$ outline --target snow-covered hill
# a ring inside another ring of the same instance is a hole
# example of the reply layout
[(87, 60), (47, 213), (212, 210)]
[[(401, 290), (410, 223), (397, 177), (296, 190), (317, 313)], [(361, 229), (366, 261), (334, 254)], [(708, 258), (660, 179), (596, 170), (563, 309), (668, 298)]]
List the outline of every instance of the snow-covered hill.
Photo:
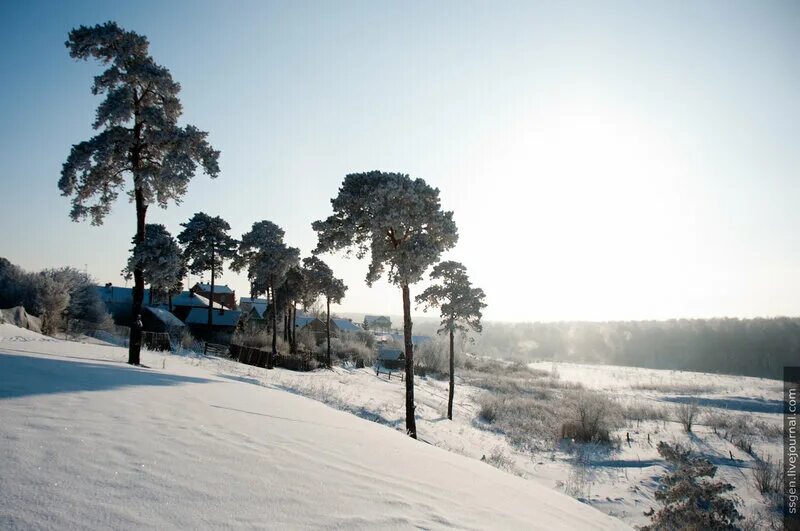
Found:
[(562, 494), (468, 458), (408, 438), (397, 431), (288, 392), (244, 382), (191, 359), (145, 354), (146, 370), (125, 366), (123, 348), (54, 340), (3, 323), (0, 336), (0, 528), (209, 528), (232, 527), (306, 528), (479, 528), (606, 529), (625, 528), (624, 524)]

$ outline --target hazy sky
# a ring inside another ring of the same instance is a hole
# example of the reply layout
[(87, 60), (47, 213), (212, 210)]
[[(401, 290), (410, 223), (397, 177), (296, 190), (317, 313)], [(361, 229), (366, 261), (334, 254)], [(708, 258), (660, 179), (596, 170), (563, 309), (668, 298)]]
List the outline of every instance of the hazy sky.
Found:
[[(182, 205), (150, 209), (148, 221), (165, 224), (174, 235), (196, 210), (225, 217), (238, 238), (256, 220), (268, 219), (285, 228), (288, 242), (307, 255), (317, 242), (310, 222), (326, 217), (344, 174), (375, 169), (406, 172), (440, 188), (443, 206), (455, 212), (461, 240), (448, 257), (463, 262), (487, 296), (486, 318), (508, 320), (626, 319), (800, 314), (800, 41), (800, 3), (796, 2), (385, 2), (4, 2), (0, 6), (0, 157), (0, 254), (28, 269), (69, 265), (87, 268), (98, 281), (119, 283), (135, 226), (134, 208), (123, 195), (102, 228), (69, 221), (69, 201), (58, 194), (57, 180), (71, 145), (90, 137), (95, 108), (101, 100), (89, 91), (99, 65), (71, 61), (63, 44), (71, 27), (113, 20), (150, 38), (152, 55), (183, 85), (184, 120), (210, 132), (210, 142), (222, 152), (220, 178), (195, 177)], [(384, 283), (365, 287), (366, 261), (325, 258), (350, 287), (342, 311), (400, 314), (400, 291)], [(247, 279), (226, 272), (222, 280), (246, 295)]]

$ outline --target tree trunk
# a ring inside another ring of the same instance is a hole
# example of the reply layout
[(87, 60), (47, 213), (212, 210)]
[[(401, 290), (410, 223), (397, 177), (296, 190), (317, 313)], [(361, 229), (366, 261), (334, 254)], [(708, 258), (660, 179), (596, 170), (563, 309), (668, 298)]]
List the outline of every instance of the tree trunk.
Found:
[[(145, 222), (147, 207), (141, 185), (141, 138), (142, 124), (140, 116), (138, 98), (138, 93), (135, 98), (134, 111), (134, 126), (133, 130), (134, 144), (131, 150), (131, 162), (134, 181), (137, 228), (135, 238), (136, 244), (144, 243), (146, 228)], [(129, 356), (128, 363), (132, 365), (139, 365), (142, 339), (142, 325), (141, 316), (144, 293), (144, 283), (143, 270), (141, 264), (137, 263), (134, 268), (134, 284), (132, 296), (132, 312), (133, 322), (131, 328), (129, 342)]]
[(277, 336), (277, 309), (275, 306), (275, 294), (274, 287), (270, 288), (271, 297), (272, 315), (271, 313), (272, 321), (272, 344), (270, 353), (269, 353), (267, 366), (268, 370), (273, 368), (273, 362), (274, 358), (277, 353), (277, 346), (276, 342)]
[(295, 352), (297, 351), (296, 334), (297, 329), (296, 316), (296, 302), (295, 305), (293, 309), (292, 324), (292, 341), (295, 347)]
[(149, 298), (149, 300), (148, 305), (152, 306), (153, 302), (153, 287), (151, 283), (150, 288), (148, 292)]
[(215, 255), (214, 257), (215, 250), (212, 245), (211, 275), (210, 292), (209, 299), (208, 316), (207, 325), (209, 334), (209, 338), (212, 330), (212, 315), (214, 302), (213, 298), (214, 294), (215, 268)]
[(168, 294), (168, 307), (170, 312), (172, 312), (173, 308), (172, 303), (172, 299), (173, 293), (170, 291)]
[(415, 440), (417, 437), (415, 419), (414, 390), (413, 344), (412, 341), (412, 324), (410, 312), (410, 292), (407, 284), (403, 284), (402, 289), (404, 320), (405, 365), (406, 403), (406, 422), (407, 434)]
[(327, 310), (326, 319), (326, 327), (327, 349), (327, 364), (328, 368), (332, 368), (331, 342), (330, 327), (330, 322), (331, 318), (330, 313), (330, 298), (326, 297)]
[(449, 373), (450, 384), (449, 388), (448, 409), (447, 415), (450, 421), (453, 417), (452, 412), (453, 408), (454, 392), (455, 381), (454, 380), (454, 332), (451, 326), (449, 334), (449, 349), (450, 353), (449, 364)]
[(291, 306), (289, 311), (290, 315), (290, 321), (289, 325), (290, 327), (289, 338), (291, 350), (292, 355), (297, 353), (296, 334), (296, 303), (293, 302), (292, 306)]
[(289, 342), (289, 317), (287, 313), (286, 308), (284, 308), (283, 313), (283, 336), (284, 342)]

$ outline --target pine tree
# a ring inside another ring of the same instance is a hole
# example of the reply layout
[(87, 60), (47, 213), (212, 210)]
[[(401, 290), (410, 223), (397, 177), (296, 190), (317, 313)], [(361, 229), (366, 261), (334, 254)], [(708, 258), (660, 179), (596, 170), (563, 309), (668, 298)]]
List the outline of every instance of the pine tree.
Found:
[(332, 368), (331, 339), (330, 327), (331, 317), (330, 307), (331, 303), (340, 304), (345, 295), (347, 288), (343, 281), (335, 277), (330, 267), (323, 261), (317, 257), (310, 257), (303, 260), (303, 265), (307, 273), (309, 287), (309, 291), (325, 298), (326, 302), (326, 316), (327, 364), (328, 368)]
[[(149, 54), (149, 43), (145, 37), (122, 29), (114, 21), (91, 27), (82, 26), (70, 32), (66, 44), (72, 58), (86, 60), (93, 58), (108, 67), (103, 73), (95, 77), (92, 91), (94, 95), (105, 94), (105, 99), (98, 107), (93, 127), (101, 131), (90, 140), (74, 145), (62, 170), (59, 186), (63, 196), (72, 196), (71, 217), (75, 222), (89, 217), (94, 225), (102, 224), (119, 192), (125, 188), (126, 174), (132, 177), (132, 187), (128, 192), (136, 206), (136, 243), (145, 242), (147, 209), (153, 202), (165, 209), (170, 200), (179, 202), (199, 165), (211, 177), (217, 177), (219, 152), (213, 149), (206, 140), (207, 134), (192, 126), (179, 127), (177, 123), (182, 111), (178, 95), (180, 88), (167, 69), (157, 64)], [(133, 310), (134, 324), (131, 328), (128, 363), (139, 365), (142, 333), (140, 316), (143, 301), (144, 281), (142, 267), (135, 263), (134, 269)]]
[(274, 223), (265, 220), (254, 223), (250, 231), (244, 234), (240, 240), (238, 253), (234, 259), (232, 267), (235, 271), (247, 270), (253, 297), (266, 293), (270, 299), (270, 314), (272, 322), (272, 348), (268, 357), (267, 368), (272, 369), (274, 358), (277, 353), (277, 308), (275, 290), (282, 285), (289, 269), (299, 263), (299, 250), (286, 245), (284, 241), (285, 232)]
[(363, 258), (369, 253), (371, 258), (366, 281), (369, 286), (380, 278), (387, 267), (390, 282), (400, 287), (403, 301), (406, 386), (406, 427), (408, 435), (416, 439), (414, 395), (413, 355), (410, 286), (420, 280), (427, 268), (436, 263), (442, 253), (455, 245), (458, 238), (452, 212), (443, 212), (439, 201), (439, 190), (431, 187), (423, 179), (413, 179), (404, 174), (374, 171), (347, 175), (336, 198), (332, 199), (333, 214), (324, 220), (314, 222), (312, 227), (319, 234), (315, 254), (340, 250), (355, 251), (358, 258)]
[(482, 289), (472, 287), (465, 268), (462, 264), (452, 261), (445, 261), (435, 266), (430, 276), (433, 281), (440, 281), (425, 289), (416, 299), (417, 303), (429, 307), (439, 307), (441, 315), (441, 327), (438, 332), (449, 335), (449, 365), (450, 379), (447, 417), (452, 421), (452, 415), (455, 383), (454, 376), (455, 365), (454, 360), (454, 335), (456, 331), (468, 332), (470, 329), (478, 333), (482, 331), (481, 319), (483, 308), (487, 307), (484, 301), (485, 295)]
[(677, 529), (696, 530), (738, 530), (736, 523), (742, 518), (737, 509), (734, 501), (722, 495), (735, 489), (731, 484), (720, 481), (710, 481), (715, 476), (717, 468), (704, 458), (692, 457), (691, 451), (678, 444), (672, 445), (662, 441), (658, 445), (658, 452), (667, 462), (670, 469), (661, 479), (661, 486), (654, 496), (663, 506), (657, 513), (652, 510), (645, 514), (651, 516), (651, 524), (643, 527), (643, 531), (664, 531)]
[(135, 236), (127, 266), (123, 271), (124, 278), (130, 279), (138, 263), (141, 267), (145, 283), (150, 286), (150, 297), (149, 304), (153, 303), (152, 297), (154, 292), (170, 296), (181, 291), (183, 286), (183, 281), (187, 273), (186, 261), (182, 251), (176, 239), (161, 224), (147, 224), (145, 241), (137, 244)]
[(207, 322), (207, 326), (210, 332), (212, 326), (212, 314), (214, 303), (213, 299), (215, 282), (215, 278), (223, 273), (223, 265), (225, 261), (234, 259), (236, 255), (237, 243), (228, 233), (230, 226), (225, 220), (218, 216), (213, 217), (201, 212), (196, 214), (187, 222), (180, 225), (185, 228), (178, 236), (178, 240), (184, 247), (184, 257), (188, 265), (188, 270), (195, 274), (201, 274), (206, 271), (210, 271), (210, 292)]

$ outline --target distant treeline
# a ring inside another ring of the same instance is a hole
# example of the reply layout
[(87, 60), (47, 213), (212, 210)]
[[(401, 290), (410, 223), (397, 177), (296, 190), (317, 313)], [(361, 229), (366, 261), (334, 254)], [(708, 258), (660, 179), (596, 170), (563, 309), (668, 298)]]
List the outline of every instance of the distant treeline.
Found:
[(782, 379), (784, 365), (800, 365), (800, 318), (781, 317), (748, 319), (684, 319), (664, 321), (529, 323), (508, 324), (500, 323), (486, 323), (483, 334), (477, 336), (475, 345), (468, 349), (482, 355), (523, 360), (551, 360), (611, 364), (651, 368), (712, 372)]

